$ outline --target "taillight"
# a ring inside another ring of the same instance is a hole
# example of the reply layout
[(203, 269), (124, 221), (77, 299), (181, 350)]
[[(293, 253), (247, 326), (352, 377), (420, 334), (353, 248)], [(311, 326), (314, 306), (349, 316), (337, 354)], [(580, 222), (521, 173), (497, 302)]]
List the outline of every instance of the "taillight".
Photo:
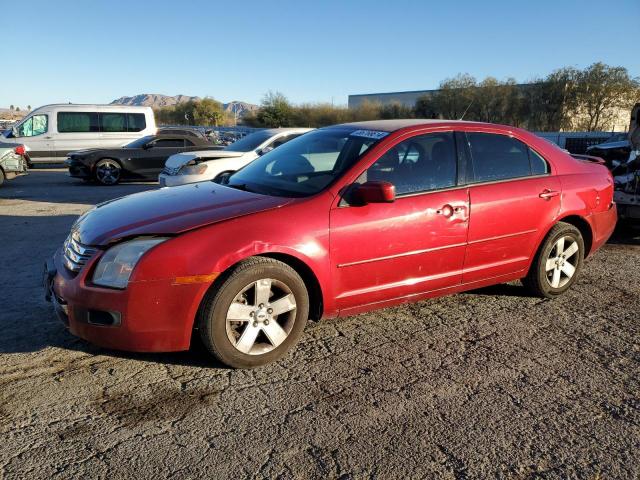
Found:
[(18, 145), (14, 150), (15, 154), (23, 156), (26, 152), (24, 145)]

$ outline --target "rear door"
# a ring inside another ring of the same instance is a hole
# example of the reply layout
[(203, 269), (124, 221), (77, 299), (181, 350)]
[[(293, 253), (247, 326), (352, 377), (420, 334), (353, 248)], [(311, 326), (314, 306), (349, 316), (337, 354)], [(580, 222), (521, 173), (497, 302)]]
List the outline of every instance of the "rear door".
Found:
[(558, 178), (550, 174), (550, 166), (540, 155), (518, 139), (506, 135), (481, 132), (466, 132), (466, 143), (471, 160), (468, 171), (470, 206), (470, 216), (468, 242), (464, 265), (463, 282), (467, 283), (524, 271), (535, 252), (539, 235), (551, 225), (560, 210), (561, 188)]
[(349, 201), (348, 196), (330, 212), (331, 240), (331, 260), (338, 308), (344, 311), (364, 304), (379, 304), (389, 300), (458, 285), (461, 281), (467, 234), (469, 205), (466, 187), (457, 185), (457, 158), (453, 132), (442, 132), (412, 137), (391, 148), (360, 176), (357, 183), (375, 180), (392, 182), (395, 186), (397, 197), (394, 202), (359, 205)]

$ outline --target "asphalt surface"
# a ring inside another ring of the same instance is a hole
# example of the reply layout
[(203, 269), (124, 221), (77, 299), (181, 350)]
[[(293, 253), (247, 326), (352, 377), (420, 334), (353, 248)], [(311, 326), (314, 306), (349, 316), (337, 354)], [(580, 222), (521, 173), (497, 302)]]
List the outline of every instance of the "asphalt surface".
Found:
[(552, 478), (631, 479), (640, 477), (640, 234), (622, 231), (587, 263), (577, 284), (567, 295), (549, 302), (531, 297), (516, 283), (341, 319), (310, 324), (298, 348), (279, 363), (251, 371), (229, 370), (215, 363), (198, 343), (188, 352), (173, 354), (130, 354), (100, 349), (71, 336), (56, 319), (40, 288), (42, 261), (62, 243), (74, 219), (94, 203), (156, 186), (141, 184), (104, 187), (85, 185), (67, 178), (62, 170), (34, 170), (29, 176), (10, 181), (0, 188), (0, 457), (0, 478), (379, 478)]

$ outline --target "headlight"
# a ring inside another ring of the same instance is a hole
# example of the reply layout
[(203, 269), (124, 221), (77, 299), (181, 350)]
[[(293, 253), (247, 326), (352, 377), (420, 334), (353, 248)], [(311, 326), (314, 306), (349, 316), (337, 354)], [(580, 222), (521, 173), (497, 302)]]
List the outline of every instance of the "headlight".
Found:
[(180, 170), (180, 174), (185, 175), (201, 175), (207, 170), (207, 166), (204, 162), (199, 164), (187, 165), (183, 166)]
[(143, 254), (153, 247), (167, 240), (167, 238), (141, 238), (115, 245), (106, 252), (100, 260), (93, 276), (93, 283), (98, 285), (115, 288), (125, 288), (127, 285), (132, 272), (134, 268)]

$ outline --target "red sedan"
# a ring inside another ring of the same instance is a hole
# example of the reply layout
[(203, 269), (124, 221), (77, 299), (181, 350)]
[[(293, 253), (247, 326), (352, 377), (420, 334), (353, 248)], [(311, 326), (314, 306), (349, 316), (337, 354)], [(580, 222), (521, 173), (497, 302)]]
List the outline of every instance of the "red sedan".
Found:
[(102, 204), (78, 219), (64, 245), (46, 265), (47, 294), (73, 334), (104, 347), (138, 351), (175, 351), (188, 349), (195, 328), (210, 351), (223, 362), (234, 367), (253, 367), (277, 360), (298, 341), (308, 318), (337, 317), (519, 279), (534, 294), (550, 298), (564, 293), (576, 280), (585, 258), (597, 250), (611, 235), (616, 221), (612, 176), (602, 164), (574, 158), (545, 140), (517, 128), (472, 122), (401, 120), (345, 124), (312, 131), (268, 153), (219, 183), (206, 182), (136, 194)]

